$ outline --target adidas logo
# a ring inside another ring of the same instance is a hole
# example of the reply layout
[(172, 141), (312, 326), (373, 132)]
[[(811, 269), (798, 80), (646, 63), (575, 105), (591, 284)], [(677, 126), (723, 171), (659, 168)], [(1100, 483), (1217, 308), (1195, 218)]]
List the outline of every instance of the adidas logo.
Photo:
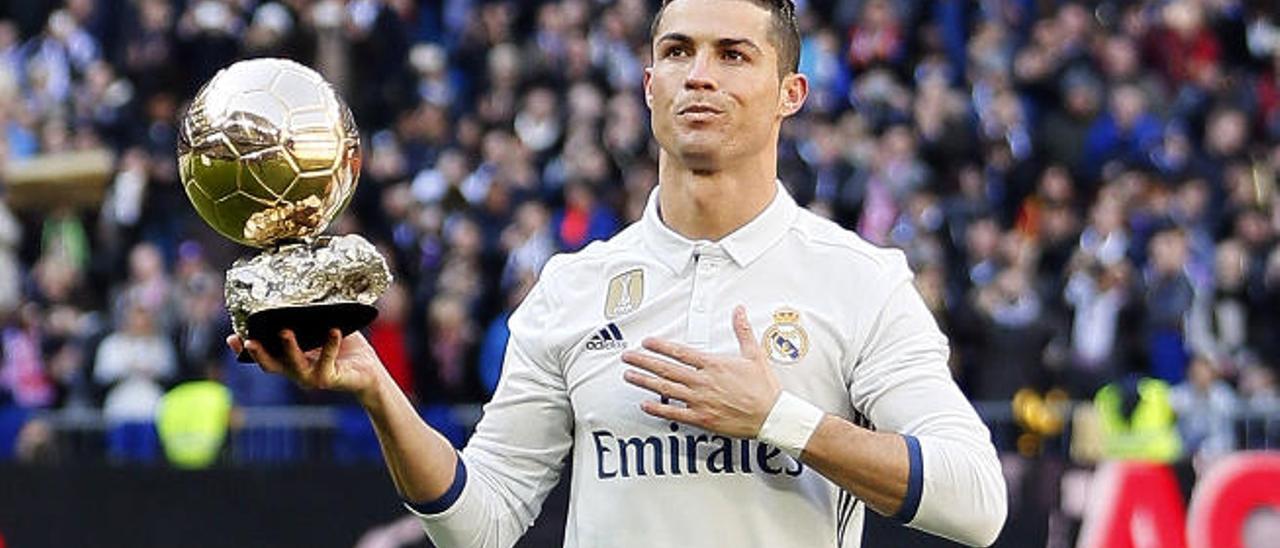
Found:
[(622, 333), (615, 323), (610, 323), (602, 328), (589, 339), (584, 348), (591, 351), (608, 350), (620, 350), (625, 349), (627, 345)]

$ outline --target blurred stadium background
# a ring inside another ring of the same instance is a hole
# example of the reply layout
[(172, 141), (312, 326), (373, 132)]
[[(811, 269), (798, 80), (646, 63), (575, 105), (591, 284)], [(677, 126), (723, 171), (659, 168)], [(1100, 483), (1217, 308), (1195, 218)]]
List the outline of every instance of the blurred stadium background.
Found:
[[(337, 85), (355, 112), (367, 153), (358, 194), (333, 230), (360, 233), (379, 244), (398, 278), (369, 334), (394, 377), (432, 422), (461, 444), (498, 377), (508, 315), (553, 252), (575, 250), (635, 220), (655, 179), (655, 151), (640, 90), (653, 0), (12, 0), (0, 3), (0, 546), (425, 546), (416, 524), (404, 521), (367, 422), (351, 401), (331, 394), (307, 393), (233, 360), (223, 345), (222, 271), (242, 253), (198, 220), (175, 173), (175, 121), (199, 85), (235, 59), (263, 56), (290, 57), (316, 68)], [(1012, 512), (999, 546), (1073, 546), (1090, 491), (1088, 478), (1099, 460), (1133, 458), (1171, 463), (1185, 497), (1214, 462), (1242, 450), (1280, 450), (1280, 248), (1280, 5), (1272, 0), (815, 0), (799, 2), (804, 41), (801, 66), (813, 85), (807, 108), (783, 127), (779, 176), (803, 204), (878, 243), (906, 249), (922, 293), (953, 342), (952, 371), (991, 428), (1009, 479)], [(565, 495), (558, 490), (525, 546), (557, 544)], [(873, 519), (867, 545), (944, 544)]]

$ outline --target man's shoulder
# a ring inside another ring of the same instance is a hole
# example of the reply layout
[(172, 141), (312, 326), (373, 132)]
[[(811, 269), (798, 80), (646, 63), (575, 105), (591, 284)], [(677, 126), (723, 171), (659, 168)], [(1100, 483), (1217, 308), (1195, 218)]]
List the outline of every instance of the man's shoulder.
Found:
[(855, 232), (844, 228), (830, 220), (819, 216), (807, 210), (801, 210), (793, 226), (793, 233), (804, 245), (808, 253), (819, 255), (826, 265), (836, 268), (851, 268), (883, 275), (899, 275), (910, 272), (904, 253), (899, 249), (878, 246), (867, 241)]
[(596, 240), (577, 251), (557, 253), (550, 258), (543, 270), (543, 276), (552, 275), (561, 277), (587, 274), (597, 278), (600, 274), (600, 268), (608, 263), (616, 262), (620, 255), (629, 255), (639, 249), (641, 242), (637, 223), (633, 223), (606, 240)]
[(598, 300), (602, 303), (610, 277), (618, 275), (629, 265), (634, 266), (639, 245), (633, 227), (629, 227), (608, 240), (592, 242), (581, 250), (554, 254), (543, 267), (530, 299), (526, 299), (512, 315), (512, 324), (518, 324), (525, 320), (536, 322), (540, 339), (550, 347), (576, 338), (584, 327), (597, 327), (594, 316), (582, 313), (585, 307)]

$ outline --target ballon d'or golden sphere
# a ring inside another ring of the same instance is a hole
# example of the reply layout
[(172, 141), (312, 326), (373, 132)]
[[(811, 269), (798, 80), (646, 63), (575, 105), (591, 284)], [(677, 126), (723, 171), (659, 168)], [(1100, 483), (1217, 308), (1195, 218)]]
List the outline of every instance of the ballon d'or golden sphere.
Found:
[(352, 197), (360, 171), (360, 146), (358, 132), (350, 111), (335, 91), (317, 72), (294, 61), (262, 58), (238, 62), (220, 71), (199, 91), (179, 126), (179, 172), (185, 191), (201, 217), (218, 232), (235, 241), (261, 249), (292, 241), (308, 240), (322, 233)]

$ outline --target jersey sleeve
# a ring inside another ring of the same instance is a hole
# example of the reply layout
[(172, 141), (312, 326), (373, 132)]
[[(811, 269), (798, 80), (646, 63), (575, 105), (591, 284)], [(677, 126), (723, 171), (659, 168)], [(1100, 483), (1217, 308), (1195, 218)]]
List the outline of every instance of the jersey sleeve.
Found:
[(545, 276), (509, 319), (510, 338), (498, 387), (461, 456), (454, 486), (443, 500), (421, 505), (410, 505), (409, 509), (420, 517), (425, 529), (435, 545), (455, 547), (507, 547), (513, 545), (533, 523), (547, 494), (557, 483), (561, 469), (572, 444), (572, 412), (557, 352), (550, 343), (554, 315), (559, 307), (550, 294)]
[(907, 497), (895, 518), (913, 527), (971, 545), (989, 545), (995, 541), (1003, 525), (1007, 510), (1006, 487), (989, 431), (951, 378), (947, 364), (950, 347), (911, 281), (911, 274), (904, 261), (888, 284), (892, 289), (870, 327), (853, 370), (849, 388), (854, 407), (871, 421), (879, 431), (901, 433), (907, 443), (910, 466)]

